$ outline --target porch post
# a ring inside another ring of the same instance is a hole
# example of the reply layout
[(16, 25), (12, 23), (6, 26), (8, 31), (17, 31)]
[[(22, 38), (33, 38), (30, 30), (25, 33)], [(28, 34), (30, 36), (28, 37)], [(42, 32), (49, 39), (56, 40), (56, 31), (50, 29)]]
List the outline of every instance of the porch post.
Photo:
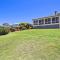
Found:
[(44, 19), (44, 26), (45, 24), (45, 17)]
[(39, 18), (38, 20), (38, 27), (39, 25)]
[(52, 23), (52, 16), (51, 18), (51, 25)]
[(60, 15), (59, 17), (59, 29), (60, 27)]

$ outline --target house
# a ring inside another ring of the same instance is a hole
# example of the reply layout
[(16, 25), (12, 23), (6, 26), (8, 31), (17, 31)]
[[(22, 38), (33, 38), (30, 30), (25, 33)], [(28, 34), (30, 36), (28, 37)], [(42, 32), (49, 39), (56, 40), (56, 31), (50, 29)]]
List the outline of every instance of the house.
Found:
[(45, 17), (35, 19), (31, 19), (33, 20), (33, 27), (36, 28), (60, 28), (60, 13), (57, 13), (57, 11), (55, 11), (55, 14), (51, 16)]

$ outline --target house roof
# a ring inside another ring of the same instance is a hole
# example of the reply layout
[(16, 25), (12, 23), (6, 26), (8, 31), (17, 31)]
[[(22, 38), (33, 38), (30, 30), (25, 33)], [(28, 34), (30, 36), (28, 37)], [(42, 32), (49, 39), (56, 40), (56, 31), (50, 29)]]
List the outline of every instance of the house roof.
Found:
[(58, 14), (50, 16), (39, 18), (31, 19), (34, 20), (41, 20), (45, 18), (55, 17), (56, 16), (60, 16), (60, 13), (56, 13)]

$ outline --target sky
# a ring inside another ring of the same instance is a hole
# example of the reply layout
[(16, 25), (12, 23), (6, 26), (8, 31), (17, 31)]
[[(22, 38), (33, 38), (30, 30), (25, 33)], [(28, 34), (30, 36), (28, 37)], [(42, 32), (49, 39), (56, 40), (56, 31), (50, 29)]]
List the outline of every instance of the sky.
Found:
[(32, 23), (32, 19), (35, 18), (39, 18), (44, 16), (48, 16), (54, 14), (54, 11), (56, 11), (60, 12), (60, 0), (0, 0), (0, 24), (7, 23), (12, 24), (24, 22)]

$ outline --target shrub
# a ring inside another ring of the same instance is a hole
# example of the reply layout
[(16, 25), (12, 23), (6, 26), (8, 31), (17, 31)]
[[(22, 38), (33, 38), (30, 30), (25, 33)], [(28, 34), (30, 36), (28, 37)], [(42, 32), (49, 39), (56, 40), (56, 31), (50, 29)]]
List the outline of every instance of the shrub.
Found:
[(11, 33), (12, 32), (15, 32), (16, 30), (16, 29), (12, 27), (13, 28), (10, 28)]
[(21, 30), (32, 29), (33, 28), (32, 24), (26, 23), (20, 23), (19, 25)]
[(0, 27), (0, 35), (5, 35), (9, 33), (9, 28), (4, 27)]

